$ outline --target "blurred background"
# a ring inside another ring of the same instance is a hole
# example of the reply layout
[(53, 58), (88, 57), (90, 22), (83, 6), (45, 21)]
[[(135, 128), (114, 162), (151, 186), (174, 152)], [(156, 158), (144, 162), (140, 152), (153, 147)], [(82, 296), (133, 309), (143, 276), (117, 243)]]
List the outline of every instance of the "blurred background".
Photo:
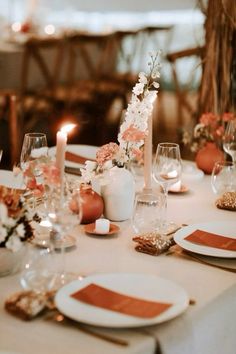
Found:
[(70, 143), (99, 145), (116, 140), (120, 122), (129, 101), (131, 93), (139, 72), (148, 70), (149, 53), (161, 50), (161, 70), (160, 89), (154, 112), (154, 143), (167, 140), (181, 143), (182, 128), (196, 124), (198, 94), (202, 71), (202, 49), (205, 43), (205, 34), (204, 29), (206, 2), (190, 0), (142, 1), (112, 1), (41, 0), (0, 0), (0, 146), (4, 151), (3, 164), (8, 166), (18, 159), (23, 133), (30, 131), (46, 132), (49, 145), (54, 145), (57, 131), (62, 122), (69, 121), (77, 122), (77, 129), (70, 139)]

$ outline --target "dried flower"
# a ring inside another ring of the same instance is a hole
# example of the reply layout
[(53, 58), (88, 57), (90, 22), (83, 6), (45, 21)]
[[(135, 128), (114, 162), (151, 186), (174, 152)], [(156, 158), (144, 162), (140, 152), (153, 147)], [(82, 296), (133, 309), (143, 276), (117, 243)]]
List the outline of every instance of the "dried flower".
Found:
[(0, 186), (0, 247), (6, 247), (14, 252), (18, 251), (21, 247), (23, 242), (27, 241), (33, 238), (33, 230), (30, 224), (31, 219), (28, 218), (28, 212), (26, 208), (25, 203), (23, 203), (22, 197), (19, 191)]
[(145, 137), (148, 133), (148, 117), (152, 114), (153, 106), (159, 87), (157, 80), (160, 76), (158, 59), (160, 54), (159, 51), (156, 55), (150, 54), (149, 73), (140, 72), (138, 80), (132, 91), (132, 96), (126, 112), (123, 124), (120, 127), (120, 131), (118, 135), (118, 139), (119, 145), (115, 143), (110, 143), (103, 146), (98, 150), (96, 157), (97, 165), (93, 165), (93, 169), (91, 171), (91, 166), (85, 165), (85, 167), (81, 169), (83, 179), (86, 183), (90, 182), (92, 178), (102, 170), (109, 168), (115, 165), (121, 166), (125, 165), (128, 161), (142, 156), (142, 149)]
[(199, 122), (194, 128), (192, 133), (184, 130), (182, 140), (185, 145), (189, 145), (192, 152), (197, 152), (201, 148), (208, 142), (214, 142), (220, 146), (224, 135), (225, 127), (228, 121), (233, 120), (235, 117), (233, 113), (225, 113), (220, 116), (209, 112), (210, 113), (205, 113), (200, 116)]

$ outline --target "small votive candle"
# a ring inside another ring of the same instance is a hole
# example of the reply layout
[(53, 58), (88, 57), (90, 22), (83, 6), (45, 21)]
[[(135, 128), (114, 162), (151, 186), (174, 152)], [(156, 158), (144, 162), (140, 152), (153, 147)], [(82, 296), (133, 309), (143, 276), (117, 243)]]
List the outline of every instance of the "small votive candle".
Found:
[(110, 221), (108, 219), (104, 219), (100, 218), (102, 219), (97, 219), (95, 222), (95, 232), (102, 234), (105, 234), (109, 232), (110, 228)]
[(173, 191), (177, 192), (181, 190), (181, 181), (179, 181), (177, 182), (170, 187), (170, 190)]

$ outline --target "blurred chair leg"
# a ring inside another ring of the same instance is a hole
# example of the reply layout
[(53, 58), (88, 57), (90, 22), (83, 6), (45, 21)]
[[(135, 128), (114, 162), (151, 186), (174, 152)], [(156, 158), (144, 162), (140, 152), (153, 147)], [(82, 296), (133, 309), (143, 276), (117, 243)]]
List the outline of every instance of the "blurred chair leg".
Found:
[(17, 99), (16, 95), (10, 93), (9, 98), (9, 136), (10, 146), (11, 164), (12, 166), (18, 162), (19, 156), (20, 133), (17, 114)]

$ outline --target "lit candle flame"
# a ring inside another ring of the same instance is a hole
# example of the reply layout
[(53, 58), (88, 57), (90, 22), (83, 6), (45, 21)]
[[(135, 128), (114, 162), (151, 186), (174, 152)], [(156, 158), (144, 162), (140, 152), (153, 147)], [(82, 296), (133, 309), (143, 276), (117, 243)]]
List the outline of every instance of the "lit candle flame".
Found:
[(71, 130), (75, 128), (76, 124), (71, 124), (73, 123), (69, 124), (68, 124), (64, 126), (61, 128), (61, 132), (65, 133), (69, 133)]

